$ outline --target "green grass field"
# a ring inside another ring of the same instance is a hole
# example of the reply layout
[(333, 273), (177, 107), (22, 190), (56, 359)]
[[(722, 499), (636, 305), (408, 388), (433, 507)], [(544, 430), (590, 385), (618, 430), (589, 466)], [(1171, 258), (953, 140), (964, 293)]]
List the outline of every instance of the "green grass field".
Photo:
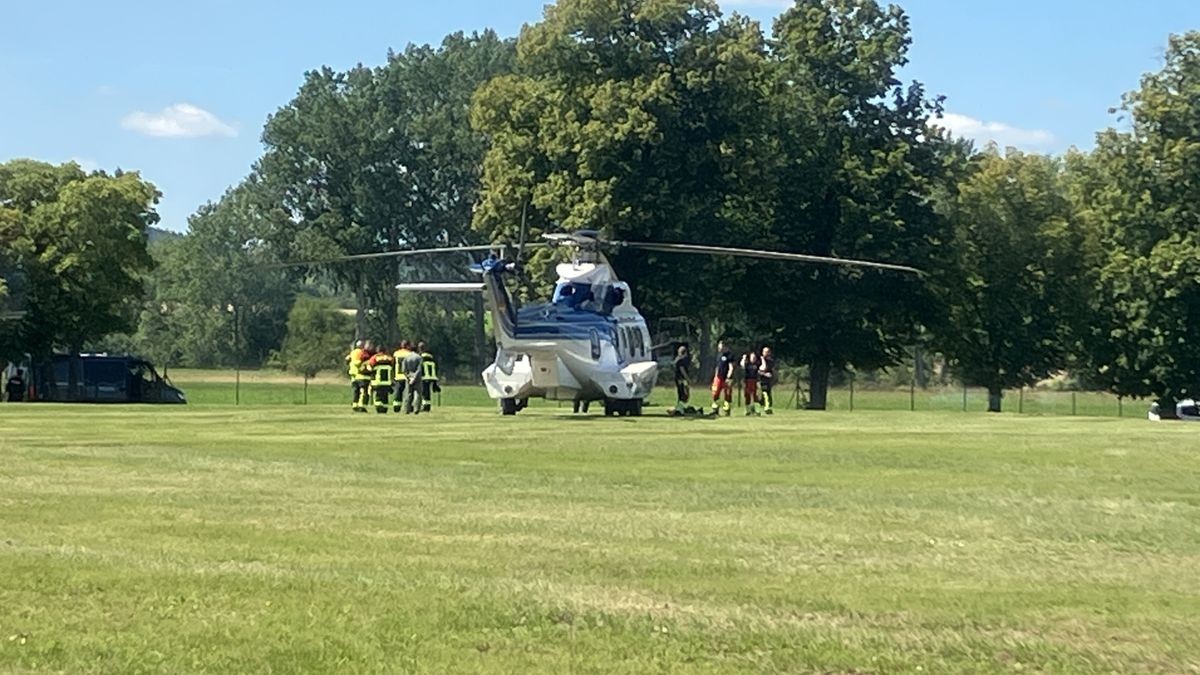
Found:
[(609, 673), (676, 672), (1199, 672), (1200, 657), (1200, 428), (1134, 420), (896, 412), (865, 414), (787, 412), (771, 418), (703, 420), (575, 418), (546, 406), (505, 419), (484, 408), (449, 408), (421, 417), (352, 416), (340, 406), (150, 408), (0, 405), (0, 672), (494, 672)]

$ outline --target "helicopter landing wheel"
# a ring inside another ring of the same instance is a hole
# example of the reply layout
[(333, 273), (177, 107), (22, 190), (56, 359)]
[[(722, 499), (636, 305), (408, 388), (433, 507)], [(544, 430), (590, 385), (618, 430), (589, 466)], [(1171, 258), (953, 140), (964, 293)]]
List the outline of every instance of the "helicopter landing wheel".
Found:
[(638, 417), (642, 416), (643, 402), (641, 399), (624, 400), (616, 399), (607, 399), (605, 402), (605, 416)]
[(505, 398), (500, 400), (500, 408), (502, 416), (512, 416), (517, 414), (519, 408), (517, 400), (513, 398)]

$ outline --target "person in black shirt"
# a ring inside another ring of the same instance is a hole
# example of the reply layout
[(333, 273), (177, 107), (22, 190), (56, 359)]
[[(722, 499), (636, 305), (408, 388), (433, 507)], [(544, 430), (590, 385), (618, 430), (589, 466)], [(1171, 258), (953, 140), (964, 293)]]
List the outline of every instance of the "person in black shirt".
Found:
[(776, 366), (772, 348), (763, 346), (759, 369), (759, 384), (761, 391), (761, 398), (763, 406), (763, 412), (768, 415), (773, 415), (773, 387), (776, 382)]
[(11, 403), (22, 402), (24, 399), (26, 388), (25, 382), (23, 376), (23, 370), (18, 369), (13, 376), (8, 379), (6, 386), (7, 401)]
[(691, 359), (687, 345), (680, 345), (674, 363), (674, 377), (677, 393), (677, 404), (675, 410), (676, 414), (681, 414), (686, 410), (690, 397), (690, 375)]
[(744, 392), (746, 411), (747, 416), (759, 414), (757, 410), (759, 392), (758, 387), (760, 365), (758, 353), (752, 351), (742, 357), (741, 365), (744, 375)]
[[(735, 364), (734, 357), (724, 341), (720, 340), (717, 347), (718, 357), (712, 385), (712, 411), (715, 416), (722, 409), (727, 417), (731, 414), (732, 390), (732, 383)], [(724, 399), (723, 405), (719, 402), (723, 393)]]

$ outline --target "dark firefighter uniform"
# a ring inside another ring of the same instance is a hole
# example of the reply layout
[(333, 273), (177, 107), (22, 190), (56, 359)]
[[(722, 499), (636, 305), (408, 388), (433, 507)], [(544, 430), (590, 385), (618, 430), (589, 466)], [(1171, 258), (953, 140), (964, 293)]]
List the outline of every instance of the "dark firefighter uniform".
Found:
[(773, 415), (773, 387), (776, 381), (776, 366), (775, 359), (766, 348), (760, 360), (759, 377), (759, 382), (761, 390), (761, 398), (763, 405), (763, 411), (768, 415)]
[(422, 390), (422, 410), (425, 412), (430, 412), (432, 407), (432, 393), (440, 391), (436, 361), (434, 355), (427, 350), (421, 352), (422, 366), (421, 384)]
[(386, 351), (381, 351), (370, 358), (368, 366), (372, 376), (370, 387), (373, 397), (375, 407), (377, 414), (386, 414), (388, 409), (388, 402), (395, 383), (396, 365), (393, 356)]
[(348, 369), (352, 384), (352, 409), (357, 412), (365, 412), (369, 396), (369, 387), (370, 377), (366, 369), (368, 361), (371, 355), (360, 345), (356, 346), (347, 357)]

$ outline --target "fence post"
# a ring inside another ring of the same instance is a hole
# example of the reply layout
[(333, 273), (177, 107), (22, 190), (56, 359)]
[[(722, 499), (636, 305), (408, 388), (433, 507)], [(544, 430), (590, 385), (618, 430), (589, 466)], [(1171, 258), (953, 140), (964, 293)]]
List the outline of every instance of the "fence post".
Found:
[(910, 383), (910, 412), (915, 412), (915, 396), (916, 380), (915, 373)]
[(306, 372), (303, 377), (304, 377), (303, 385), (303, 401), (304, 405), (308, 405), (308, 376)]
[(1077, 416), (1077, 392), (1072, 391), (1072, 416)]
[(962, 409), (963, 413), (967, 412), (967, 402), (968, 392), (966, 383), (963, 384)]
[(1018, 410), (1019, 414), (1023, 414), (1024, 388), (1022, 385), (1019, 390), (1019, 408)]
[(1123, 417), (1123, 397), (1118, 395), (1118, 417), (1121, 418)]
[(855, 373), (852, 371), (850, 375), (849, 398), (849, 411), (852, 412), (854, 411), (854, 404), (855, 382)]

